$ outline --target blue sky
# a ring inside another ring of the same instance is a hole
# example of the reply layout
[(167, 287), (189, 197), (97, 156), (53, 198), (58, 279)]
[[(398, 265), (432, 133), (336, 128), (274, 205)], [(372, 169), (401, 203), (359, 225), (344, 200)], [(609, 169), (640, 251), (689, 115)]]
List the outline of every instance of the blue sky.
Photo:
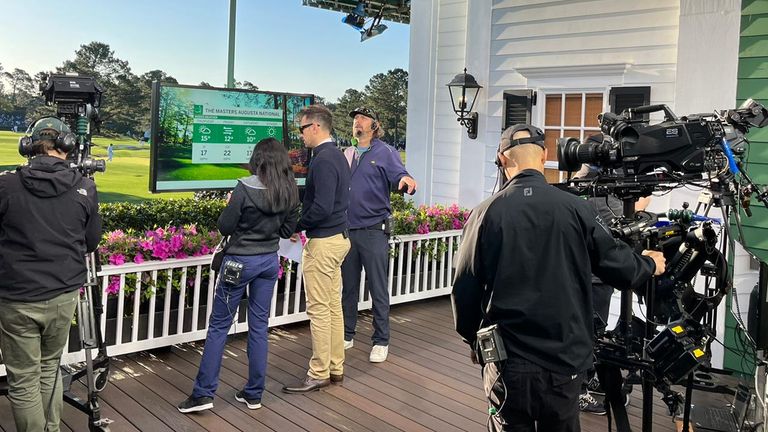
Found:
[[(134, 73), (139, 74), (155, 69), (162, 69), (184, 84), (196, 84), (205, 80), (218, 87), (226, 84), (229, 0), (107, 0), (98, 2), (79, 0), (2, 0), (0, 7), (0, 63), (6, 69), (21, 68), (32, 74), (61, 65), (64, 60), (73, 58), (80, 45), (95, 41), (109, 44), (117, 57), (128, 61)], [(238, 0), (235, 77), (239, 81), (248, 80), (265, 90), (318, 94), (333, 102), (348, 88), (362, 89), (373, 74), (395, 68), (408, 69), (409, 26), (385, 21), (389, 29), (382, 34), (363, 43), (354, 29), (341, 23), (342, 13), (301, 6), (301, 0)]]

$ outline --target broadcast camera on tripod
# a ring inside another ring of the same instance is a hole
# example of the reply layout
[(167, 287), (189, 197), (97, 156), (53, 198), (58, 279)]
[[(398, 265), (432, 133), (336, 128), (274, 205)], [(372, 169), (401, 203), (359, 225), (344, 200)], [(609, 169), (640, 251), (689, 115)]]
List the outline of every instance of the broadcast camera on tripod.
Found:
[[(712, 114), (695, 114), (679, 118), (665, 105), (642, 106), (617, 114), (606, 112), (599, 116), (602, 140), (581, 142), (574, 138), (559, 138), (557, 149), (560, 170), (574, 172), (587, 163), (599, 172), (595, 177), (586, 179), (569, 179), (565, 187), (575, 193), (588, 196), (614, 195), (623, 200), (624, 216), (612, 222), (612, 234), (633, 246), (663, 251), (668, 264), (666, 273), (648, 283), (644, 290), (636, 290), (646, 306), (645, 321), (633, 316), (631, 292), (622, 292), (621, 316), (616, 329), (599, 335), (595, 349), (601, 381), (606, 388), (606, 400), (616, 418), (617, 431), (630, 431), (620, 387), (626, 384), (619, 370), (628, 371), (628, 382), (640, 375), (643, 387), (643, 431), (650, 431), (652, 426), (653, 387), (661, 392), (671, 414), (677, 414), (685, 401), (684, 420), (687, 429), (690, 411), (692, 372), (709, 361), (709, 345), (714, 336), (713, 322), (715, 309), (732, 288), (726, 262), (727, 248), (734, 248), (734, 240), (729, 231), (729, 217), (733, 212), (740, 230), (737, 207), (742, 206), (747, 214), (751, 194), (768, 207), (768, 193), (749, 178), (741, 163), (748, 145), (745, 135), (751, 128), (768, 126), (768, 110), (759, 102), (749, 99), (739, 108)], [(699, 187), (709, 192), (702, 215), (697, 215), (702, 203), (692, 212), (685, 203), (682, 210), (674, 210), (658, 215), (634, 211), (634, 202), (655, 192), (666, 191), (691, 185)], [(705, 277), (706, 286), (704, 294), (694, 291), (694, 280), (700, 273)], [(664, 120), (650, 125), (642, 114), (663, 112)], [(688, 382), (686, 398), (671, 389), (671, 385), (684, 383), (687, 376)], [(720, 220), (707, 216), (711, 207), (719, 207), (723, 216)], [(659, 216), (665, 216), (668, 220), (660, 223)]]
[(40, 83), (40, 91), (44, 96), (47, 105), (55, 105), (57, 109), (57, 117), (67, 124), (74, 133), (76, 138), (75, 148), (69, 155), (74, 167), (80, 170), (84, 175), (91, 176), (96, 172), (104, 172), (106, 168), (106, 161), (91, 158), (91, 141), (92, 129), (98, 128), (100, 121), (98, 109), (101, 104), (102, 90), (94, 78), (90, 77), (73, 75), (52, 75), (45, 81)]
[[(111, 420), (101, 417), (98, 394), (104, 389), (108, 381), (109, 371), (109, 359), (101, 330), (102, 299), (97, 277), (99, 263), (97, 252), (85, 256), (86, 270), (86, 282), (80, 292), (76, 310), (80, 345), (85, 354), (85, 367), (61, 366), (60, 370), (64, 387), (63, 397), (66, 402), (89, 416), (88, 431), (108, 431)], [(66, 152), (72, 169), (78, 170), (85, 176), (91, 177), (97, 172), (105, 172), (105, 161), (91, 158), (91, 137), (93, 129), (99, 124), (98, 108), (101, 102), (102, 90), (93, 78), (73, 75), (53, 75), (41, 84), (40, 88), (47, 104), (56, 106), (58, 119), (69, 127), (69, 132), (64, 126), (56, 139), (58, 148)], [(20, 138), (19, 151), (24, 156), (31, 157), (32, 144), (36, 138), (34, 134)], [(84, 378), (86, 379), (87, 396), (85, 400), (74, 393), (71, 387), (72, 382)], [(0, 393), (8, 393), (7, 383), (1, 383)], [(92, 349), (98, 350), (94, 359)]]

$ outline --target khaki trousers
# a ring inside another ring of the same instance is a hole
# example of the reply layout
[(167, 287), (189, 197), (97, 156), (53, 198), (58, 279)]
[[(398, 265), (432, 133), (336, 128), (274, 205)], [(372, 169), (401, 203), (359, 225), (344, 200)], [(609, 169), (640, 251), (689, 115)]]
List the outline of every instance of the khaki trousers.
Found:
[(78, 297), (78, 291), (74, 290), (46, 301), (24, 302), (0, 301), (0, 344), (7, 371), (9, 387), (9, 397), (17, 431), (22, 432), (42, 432), (47, 427), (48, 432), (58, 432), (63, 401), (62, 394), (63, 387), (59, 370), (60, 358), (67, 340)]
[(308, 375), (315, 379), (328, 379), (330, 374), (339, 375), (343, 373), (344, 351), (344, 326), (341, 299), (341, 265), (350, 248), (350, 242), (345, 235), (339, 234), (325, 238), (311, 238), (306, 244), (302, 255), (303, 273), (306, 296), (307, 314), (310, 320), (313, 354), (309, 364)]

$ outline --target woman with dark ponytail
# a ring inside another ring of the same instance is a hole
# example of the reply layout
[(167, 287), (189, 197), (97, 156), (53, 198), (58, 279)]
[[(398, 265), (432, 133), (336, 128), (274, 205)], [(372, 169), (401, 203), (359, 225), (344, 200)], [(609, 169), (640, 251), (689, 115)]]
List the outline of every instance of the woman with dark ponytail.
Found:
[(268, 346), (267, 335), (269, 312), (275, 284), (278, 276), (279, 262), (277, 254), (279, 238), (289, 238), (294, 232), (298, 217), (298, 191), (286, 148), (276, 139), (268, 138), (257, 142), (249, 163), (251, 176), (239, 179), (218, 222), (219, 232), (231, 236), (221, 267), (222, 274), (227, 273), (226, 279), (219, 275), (204, 350), (192, 394), (178, 406), (179, 411), (186, 413), (212, 408), (227, 335), (241, 300), (248, 289), (248, 332), (247, 351), (249, 363), (249, 378), (244, 387), (236, 393), (235, 399), (251, 409), (260, 408), (265, 382)]

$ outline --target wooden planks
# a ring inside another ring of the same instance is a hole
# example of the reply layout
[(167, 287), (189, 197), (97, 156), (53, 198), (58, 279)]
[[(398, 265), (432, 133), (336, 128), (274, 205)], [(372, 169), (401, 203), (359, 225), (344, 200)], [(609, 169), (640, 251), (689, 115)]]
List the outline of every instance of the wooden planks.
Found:
[[(307, 323), (271, 329), (266, 389), (263, 398), (263, 408), (251, 411), (233, 398), (248, 378), (247, 334), (231, 337), (224, 355), (215, 405), (212, 410), (186, 415), (176, 411), (176, 405), (191, 392), (202, 352), (203, 343), (178, 345), (165, 350), (135, 354), (113, 359), (111, 379), (101, 398), (104, 416), (114, 420), (111, 431), (249, 431), (326, 432), (341, 431), (378, 432), (485, 431), (487, 407), (481, 387), (479, 369), (469, 362), (467, 347), (454, 333), (450, 304), (446, 298), (395, 306), (391, 313), (391, 343), (388, 361), (377, 364), (368, 363), (372, 325), (369, 313), (361, 314), (354, 348), (347, 351), (344, 383), (305, 395), (289, 395), (281, 392), (281, 387), (304, 377), (311, 352), (311, 340)], [(62, 424), (62, 431), (86, 430), (86, 416), (65, 405)], [(655, 405), (654, 430), (663, 432), (676, 430), (658, 399)], [(606, 417), (581, 415), (582, 430), (588, 432), (607, 431)], [(3, 397), (0, 401), (0, 431), (15, 431), (8, 400)], [(634, 430), (640, 430), (640, 393), (636, 390), (628, 410)], [(75, 384), (80, 392), (85, 393), (82, 384)]]

